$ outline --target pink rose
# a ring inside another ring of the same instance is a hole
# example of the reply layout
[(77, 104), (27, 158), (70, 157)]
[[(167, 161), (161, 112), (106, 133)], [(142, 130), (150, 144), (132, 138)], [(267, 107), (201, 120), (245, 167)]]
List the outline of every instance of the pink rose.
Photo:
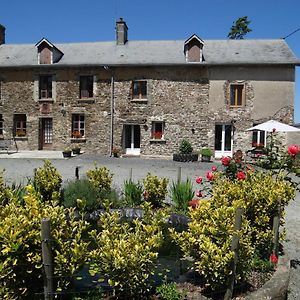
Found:
[(238, 171), (236, 175), (237, 179), (242, 180), (244, 180), (246, 177), (246, 175), (243, 171), (239, 171), (239, 173)]
[(201, 196), (202, 198), (202, 192), (200, 190), (196, 192), (196, 196), (200, 198)]
[(217, 166), (212, 166), (211, 170), (214, 172), (217, 171)]
[(201, 176), (199, 176), (196, 178), (196, 182), (197, 184), (201, 184), (203, 179)]
[(231, 159), (230, 157), (222, 157), (221, 162), (223, 166), (228, 166)]
[(210, 181), (214, 180), (214, 176), (213, 172), (209, 171), (210, 172), (207, 172), (206, 176), (209, 181)]
[(287, 150), (289, 154), (293, 157), (299, 152), (299, 148), (298, 145), (294, 144), (291, 144), (288, 148), (288, 150)]
[(274, 134), (276, 132), (276, 128), (273, 128), (272, 131)]

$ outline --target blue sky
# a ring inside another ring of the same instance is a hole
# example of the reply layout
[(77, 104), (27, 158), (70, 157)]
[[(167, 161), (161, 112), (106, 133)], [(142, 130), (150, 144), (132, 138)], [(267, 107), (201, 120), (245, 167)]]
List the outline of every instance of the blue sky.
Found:
[[(223, 0), (212, 0), (208, 1), (194, 0), (153, 0), (147, 1), (135, 0), (53, 0), (45, 2), (34, 0), (2, 0), (0, 12), (0, 23), (6, 27), (6, 43), (10, 44), (29, 43), (36, 43), (44, 36), (52, 42), (106, 41), (115, 39), (115, 20), (120, 17), (124, 18), (129, 28), (129, 40), (183, 40), (195, 33), (203, 39), (226, 39), (233, 21), (242, 16), (247, 16), (251, 22), (250, 27), (253, 31), (247, 35), (247, 39), (273, 39), (284, 37), (300, 27), (300, 0), (253, 0), (249, 1)], [(296, 71), (295, 122), (300, 123), (300, 66)], [(285, 40), (297, 57), (300, 58), (300, 30)]]

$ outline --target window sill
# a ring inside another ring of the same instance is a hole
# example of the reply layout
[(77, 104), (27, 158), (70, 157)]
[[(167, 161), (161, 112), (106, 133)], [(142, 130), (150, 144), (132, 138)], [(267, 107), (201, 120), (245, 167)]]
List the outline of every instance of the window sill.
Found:
[(164, 139), (150, 139), (150, 143), (166, 143), (166, 140)]
[(86, 143), (86, 138), (71, 138), (71, 143)]
[(52, 98), (42, 98), (37, 100), (40, 102), (49, 102), (53, 103), (54, 101), (54, 99)]
[(145, 105), (148, 101), (148, 99), (146, 98), (141, 99), (137, 98), (134, 98), (130, 100), (132, 101), (130, 102), (135, 103), (145, 103)]
[(232, 109), (239, 108), (243, 108), (246, 106), (244, 105), (230, 105), (229, 108), (234, 108)]
[(95, 99), (93, 98), (79, 98), (78, 101), (78, 103), (95, 103)]
[(22, 136), (16, 136), (15, 135), (14, 140), (19, 141), (25, 141), (29, 139), (27, 138), (29, 137), (25, 136), (20, 137)]

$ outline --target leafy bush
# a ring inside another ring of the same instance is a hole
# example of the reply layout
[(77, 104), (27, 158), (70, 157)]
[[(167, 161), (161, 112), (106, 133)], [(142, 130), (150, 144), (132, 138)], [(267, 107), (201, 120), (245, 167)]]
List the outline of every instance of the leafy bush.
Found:
[(200, 153), (201, 153), (202, 156), (206, 156), (211, 157), (213, 154), (212, 150), (209, 148), (202, 148)]
[(36, 292), (41, 292), (43, 271), (42, 266), (41, 231), (41, 220), (44, 218), (51, 218), (51, 232), (53, 240), (52, 245), (54, 256), (54, 276), (57, 278), (56, 285), (57, 290), (66, 290), (75, 272), (81, 268), (85, 263), (87, 252), (88, 243), (82, 239), (82, 235), (87, 229), (88, 224), (84, 221), (75, 217), (74, 209), (66, 209), (54, 203), (44, 202), (40, 194), (30, 184), (27, 188), (27, 193), (24, 197), (24, 203), (20, 204), (18, 199), (12, 199), (4, 206), (0, 206), (0, 234), (1, 238), (0, 249), (0, 299), (22, 299), (28, 295), (32, 295)]
[(143, 201), (142, 200), (143, 186), (138, 182), (136, 183), (131, 180), (126, 180), (124, 183), (124, 204), (129, 206), (132, 207), (138, 206), (142, 204)]
[(176, 287), (176, 285), (173, 281), (173, 283), (166, 283), (156, 288), (156, 291), (162, 300), (178, 300), (183, 299), (184, 295), (184, 294), (178, 291)]
[(56, 169), (49, 160), (45, 160), (44, 162), (44, 166), (37, 169), (36, 173), (34, 175), (34, 179), (33, 184), (35, 188), (39, 191), (42, 196), (43, 201), (48, 201), (52, 200), (53, 197), (58, 198), (57, 195), (59, 194), (61, 186), (62, 181), (62, 177), (61, 176)]
[(108, 211), (104, 214), (100, 216), (99, 222), (100, 226), (99, 230), (94, 230), (89, 233), (96, 246), (90, 253), (90, 272), (92, 276), (98, 274), (107, 278), (110, 286), (112, 286), (117, 294), (127, 294), (137, 297), (145, 292), (149, 288), (150, 282), (150, 277), (154, 274), (155, 262), (158, 256), (158, 251), (163, 239), (162, 231), (161, 227), (166, 216), (165, 212), (161, 210), (153, 212), (149, 203), (145, 203), (143, 207), (144, 209), (144, 215), (142, 219), (135, 219), (132, 223), (122, 222), (120, 215), (116, 212), (112, 212)]
[(194, 196), (193, 187), (192, 182), (188, 179), (184, 182), (173, 182), (170, 191), (171, 197), (175, 204), (175, 208), (180, 211), (186, 212), (188, 209), (188, 202), (192, 200)]
[(165, 198), (167, 194), (167, 190), (168, 180), (167, 178), (160, 178), (149, 173), (148, 173), (146, 178), (143, 180), (144, 188), (144, 196), (145, 200), (149, 202), (155, 207), (161, 207)]
[(98, 168), (95, 164), (95, 168), (91, 170), (87, 171), (87, 174), (86, 172), (89, 181), (93, 184), (98, 191), (101, 192), (104, 190), (109, 190), (111, 189), (112, 181), (113, 174), (105, 167), (102, 167)]
[(181, 154), (188, 154), (192, 153), (193, 149), (190, 142), (189, 141), (184, 139), (184, 141), (183, 139), (180, 145), (179, 150)]
[(84, 209), (88, 211), (92, 211), (101, 207), (101, 203), (99, 197), (99, 192), (95, 187), (89, 180), (85, 179), (79, 179), (81, 180), (72, 181), (67, 184), (64, 189), (63, 198), (64, 198), (63, 202), (64, 206), (69, 207), (77, 207), (78, 203), (77, 200), (79, 199), (83, 201), (80, 207), (84, 206)]

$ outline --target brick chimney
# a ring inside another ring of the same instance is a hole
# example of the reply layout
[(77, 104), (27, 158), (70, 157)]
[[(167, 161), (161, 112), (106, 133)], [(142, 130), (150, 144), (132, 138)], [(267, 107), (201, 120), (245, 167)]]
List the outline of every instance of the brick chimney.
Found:
[(123, 18), (119, 18), (116, 23), (116, 41), (117, 45), (124, 45), (127, 41), (127, 36), (128, 28), (125, 21), (124, 22)]
[(4, 26), (0, 24), (0, 45), (5, 44), (5, 28)]

